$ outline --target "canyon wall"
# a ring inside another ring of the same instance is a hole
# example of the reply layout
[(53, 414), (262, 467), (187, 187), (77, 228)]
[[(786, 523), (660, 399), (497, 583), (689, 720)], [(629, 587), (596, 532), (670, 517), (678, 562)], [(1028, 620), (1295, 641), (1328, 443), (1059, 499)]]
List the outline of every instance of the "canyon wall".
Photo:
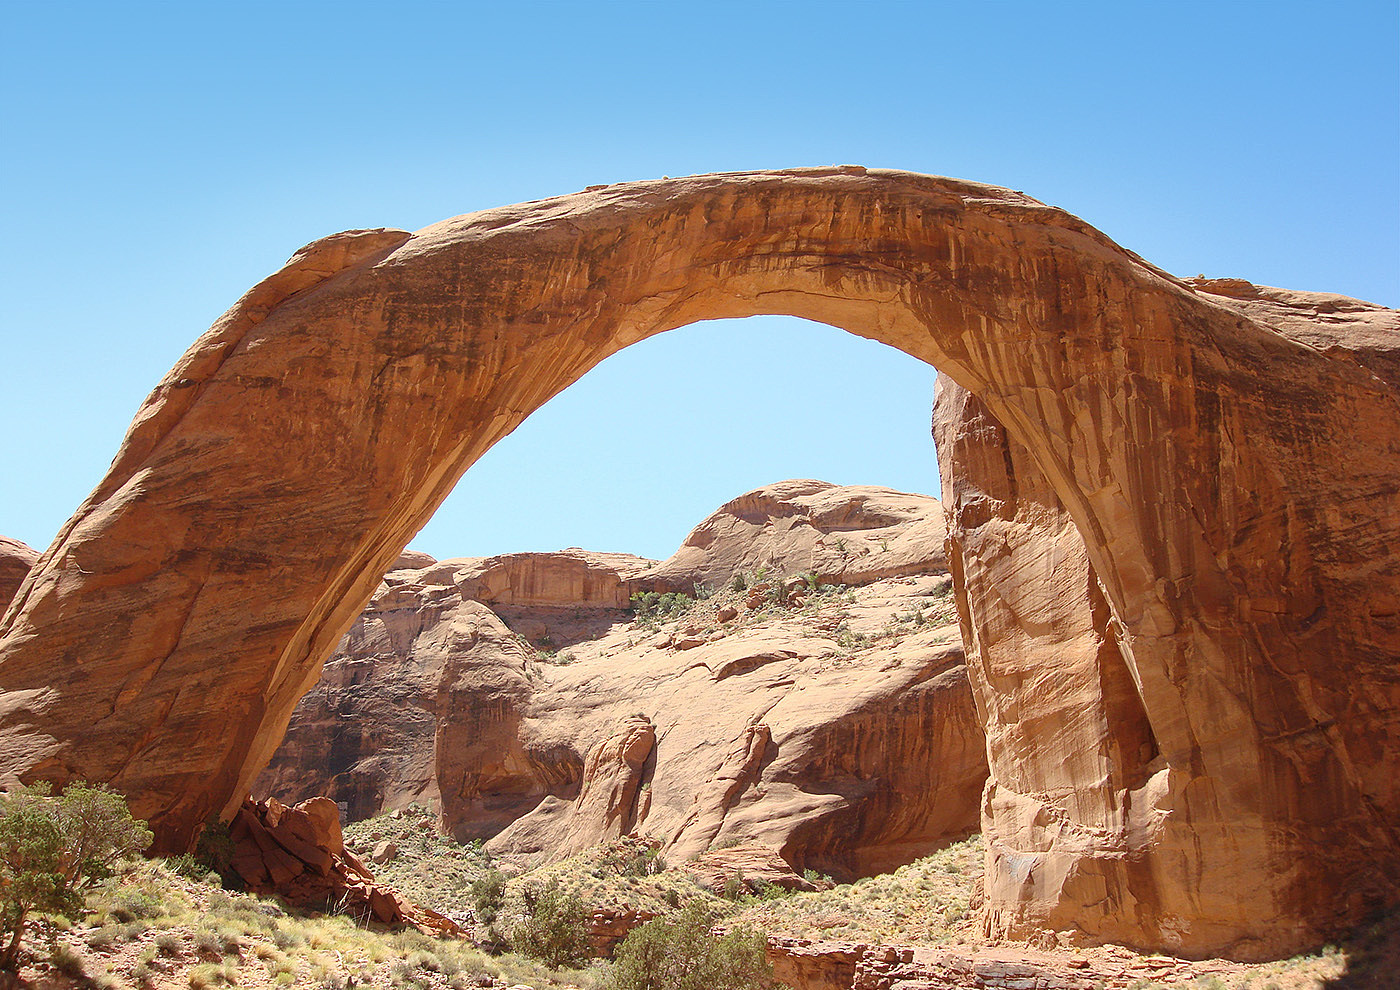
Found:
[[(891, 869), (974, 831), (986, 757), (955, 629), (932, 617), (952, 596), (944, 567), (942, 506), (932, 497), (798, 479), (770, 485), (729, 502), (697, 527), (678, 553), (662, 563), (580, 551), (441, 561), (407, 554), (395, 564), (293, 715), (286, 736), (253, 791), (291, 803), (325, 793), (356, 819), (418, 801), (439, 809), (444, 826), (460, 840), (486, 839), (495, 854), (533, 866), (634, 831), (656, 840), (677, 863), (719, 845), (754, 843), (779, 852), (792, 866), (850, 877)], [(617, 605), (620, 587), (646, 591), (719, 584), (719, 594), (672, 623), (639, 623)], [(869, 582), (813, 594), (808, 577), (829, 557)], [(734, 592), (731, 577), (772, 572), (766, 593)], [(700, 549), (694, 533), (726, 532)], [(784, 578), (799, 585), (777, 605)]]

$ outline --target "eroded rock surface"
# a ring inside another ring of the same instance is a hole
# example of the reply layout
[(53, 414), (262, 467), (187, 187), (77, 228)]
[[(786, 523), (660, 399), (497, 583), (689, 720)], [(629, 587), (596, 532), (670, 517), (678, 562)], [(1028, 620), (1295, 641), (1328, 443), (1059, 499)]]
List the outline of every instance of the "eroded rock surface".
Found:
[(695, 584), (716, 587), (740, 572), (751, 577), (763, 572), (783, 577), (812, 572), (823, 582), (859, 585), (885, 578), (947, 569), (943, 559), (944, 523), (934, 498), (873, 486), (836, 486), (815, 480), (790, 480), (749, 492), (725, 504), (692, 531), (675, 554), (643, 575), (647, 588), (690, 592)]
[[(637, 757), (643, 759), (633, 830), (661, 840), (668, 859), (682, 861), (719, 846), (751, 841), (776, 849), (791, 866), (850, 877), (893, 867), (970, 832), (986, 761), (955, 629), (933, 622), (934, 607), (948, 601), (947, 579), (907, 577), (877, 583), (822, 603), (724, 622), (694, 613), (654, 630), (623, 627), (598, 640), (575, 647), (570, 665), (542, 667), (520, 725), (521, 775), (456, 799), (460, 810), (492, 805), (510, 794), (536, 793), (536, 805), (488, 841), (488, 850), (530, 865), (609, 837), (608, 815), (631, 810), (626, 787), (609, 787), (610, 800), (589, 812), (586, 753), (618, 751), (621, 738), (638, 738), (631, 761), (611, 761), (630, 784)], [(444, 816), (461, 839), (487, 834), (492, 820), (458, 814), (444, 789)], [(495, 711), (497, 690), (467, 686), (455, 705), (470, 710)], [(654, 750), (643, 755), (641, 741), (655, 733)]]
[[(987, 849), (985, 934), (1023, 939), (1073, 931), (1082, 941), (1161, 946), (1190, 953), (1192, 939), (1208, 941), (1235, 955), (1268, 954), (1258, 943), (1231, 941), (1267, 903), (1270, 917), (1297, 919), (1311, 913), (1313, 892), (1278, 890), (1276, 870), (1285, 869), (1263, 830), (1220, 819), (1221, 811), (1194, 806), (1221, 781), (1251, 779), (1246, 723), (1215, 724), (1205, 717), (1215, 675), (1208, 668), (1179, 667), (1168, 699), (1133, 666), (1130, 637), (1110, 604), (1080, 533), (1046, 476), (975, 396), (940, 378), (934, 420), (948, 516), (949, 543), (972, 679), (987, 730), (991, 769), (981, 811)], [(1378, 884), (1357, 874), (1351, 887), (1336, 891), (1340, 913), (1347, 899), (1376, 899)], [(1296, 813), (1297, 798), (1284, 789), (1260, 798), (1279, 815)], [(1191, 727), (1177, 724), (1165, 702), (1174, 696), (1192, 714)], [(1365, 809), (1355, 809), (1355, 825), (1362, 829), (1379, 825)]]
[[(419, 231), (352, 231), (315, 242), (242, 298), (179, 362), (145, 402), (104, 479), (59, 533), (0, 626), (0, 771), (26, 778), (105, 780), (129, 795), (164, 849), (186, 845), (211, 812), (230, 816), (279, 741), (293, 709), (400, 551), (476, 459), (548, 399), (622, 346), (697, 320), (778, 312), (821, 321), (905, 350), (975, 393), (1048, 479), (1082, 536), (1169, 773), (1173, 820), (1201, 838), (1203, 877), (1169, 874), (1189, 906), (1169, 937), (1192, 952), (1287, 953), (1400, 896), (1400, 677), (1400, 400), (1397, 313), (1352, 299), (1170, 277), (1067, 213), (1006, 189), (905, 173), (839, 167), (635, 182), (454, 218)], [(1233, 880), (1255, 877), (1247, 916)]]
[(4, 613), (23, 581), (38, 558), (39, 553), (20, 541), (0, 535), (0, 616)]
[[(714, 577), (728, 606), (714, 598), (680, 620), (641, 626), (590, 587), (654, 587), (632, 557), (592, 555), (618, 564), (616, 581), (537, 583), (529, 605), (466, 600), (464, 592), (487, 593), (477, 576), (497, 563), (418, 560), (419, 567), (392, 569), (317, 685), (296, 709), (286, 738), (255, 791), (291, 799), (323, 792), (345, 803), (354, 818), (417, 801), (439, 806), (444, 826), (460, 839), (490, 838), (492, 851), (535, 865), (635, 831), (655, 837), (678, 862), (721, 844), (756, 842), (803, 868), (848, 875), (892, 868), (973, 830), (986, 759), (951, 617), (951, 589), (940, 547), (929, 547), (922, 576), (895, 577), (856, 589), (814, 591), (800, 578), (778, 608), (772, 581), (752, 599), (727, 587), (728, 572), (691, 573), (686, 588)], [(860, 515), (870, 493), (942, 518), (936, 500), (879, 489), (843, 489), (816, 481), (770, 485), (759, 493), (797, 489), (851, 506), (842, 521), (854, 531), (871, 530)], [(792, 513), (781, 507), (765, 523), (750, 514), (750, 539), (769, 548), (791, 528)], [(876, 518), (891, 541), (932, 528), (913, 511), (891, 523), (881, 507)], [(810, 567), (805, 553), (767, 564), (777, 573)], [(532, 558), (529, 574), (570, 570), (575, 552), (557, 566)], [(911, 566), (907, 550), (893, 567), (898, 574)]]

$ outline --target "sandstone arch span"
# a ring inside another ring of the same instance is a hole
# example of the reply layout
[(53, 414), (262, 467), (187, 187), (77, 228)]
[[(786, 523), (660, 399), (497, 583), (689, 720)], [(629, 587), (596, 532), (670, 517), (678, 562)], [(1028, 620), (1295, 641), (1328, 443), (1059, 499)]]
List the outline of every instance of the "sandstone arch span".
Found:
[[(905, 173), (837, 167), (630, 183), (451, 219), (419, 231), (352, 231), (315, 242), (247, 294), (193, 346), (144, 403), (109, 472), (34, 567), (0, 627), (0, 768), (23, 777), (106, 779), (128, 793), (166, 846), (180, 846), (209, 814), (230, 809), (279, 740), (291, 709), (386, 568), (470, 464), (533, 410), (612, 352), (658, 332), (707, 318), (776, 313), (805, 317), (888, 343), (931, 364), (972, 393), (1017, 446), (1081, 538), (1117, 649), (1151, 731), (1150, 792), (1124, 791), (1143, 814), (1125, 818), (1144, 840), (1114, 853), (1132, 859), (1141, 898), (1089, 883), (1059, 888), (1051, 916), (1102, 938), (1125, 931), (1138, 944), (1261, 955), (1290, 948), (1396, 894), (1394, 880), (1362, 880), (1400, 865), (1397, 733), (1400, 708), (1400, 402), (1395, 313), (1349, 299), (1181, 281), (1153, 267), (1072, 216), (1009, 190)], [(1020, 924), (1035, 921), (1041, 852), (1031, 847), (1001, 858), (1012, 882), (989, 888)], [(1067, 810), (1051, 796), (1037, 812), (1044, 833)], [(982, 704), (1017, 690), (991, 670)]]

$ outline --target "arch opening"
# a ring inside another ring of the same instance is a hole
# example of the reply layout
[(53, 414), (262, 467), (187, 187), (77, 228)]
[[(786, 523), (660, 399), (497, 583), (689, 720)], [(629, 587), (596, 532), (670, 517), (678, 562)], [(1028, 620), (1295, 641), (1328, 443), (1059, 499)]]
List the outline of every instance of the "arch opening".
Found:
[(927, 423), (933, 392), (934, 370), (892, 349), (821, 324), (780, 317), (705, 322), (652, 337), (609, 357), (540, 408), (471, 467), (409, 546), (440, 558), (529, 551), (550, 552), (570, 545), (664, 560), (696, 522), (733, 496), (785, 478), (817, 478), (841, 485), (874, 484), (937, 496), (938, 473)]

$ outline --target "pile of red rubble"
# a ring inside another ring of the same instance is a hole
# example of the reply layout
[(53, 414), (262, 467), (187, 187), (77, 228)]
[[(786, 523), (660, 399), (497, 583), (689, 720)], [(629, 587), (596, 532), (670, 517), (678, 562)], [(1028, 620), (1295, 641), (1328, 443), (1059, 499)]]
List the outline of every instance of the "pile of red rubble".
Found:
[(428, 935), (459, 938), (466, 933), (451, 919), (408, 900), (376, 881), (364, 863), (344, 846), (337, 804), (328, 798), (314, 797), (290, 808), (273, 798), (258, 803), (247, 799), (229, 826), (234, 846), (232, 865), (252, 893), (278, 895), (293, 905), (336, 910), (366, 920), (373, 919), (387, 924), (408, 923)]

